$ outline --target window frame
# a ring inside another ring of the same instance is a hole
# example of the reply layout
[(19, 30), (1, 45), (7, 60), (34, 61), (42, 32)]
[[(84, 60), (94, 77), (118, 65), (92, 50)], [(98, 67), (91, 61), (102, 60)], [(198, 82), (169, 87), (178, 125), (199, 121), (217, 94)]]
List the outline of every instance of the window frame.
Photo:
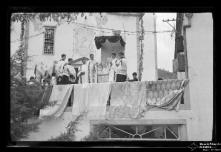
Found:
[(90, 120), (90, 130), (93, 132), (95, 128), (95, 126), (101, 125), (112, 126), (117, 126), (121, 125), (125, 126), (128, 125), (133, 126), (137, 126), (144, 125), (149, 126), (154, 125), (152, 126), (159, 125), (165, 126), (170, 125), (177, 125), (178, 129), (178, 139), (171, 139), (149, 138), (151, 139), (145, 138), (99, 138), (98, 141), (109, 141), (107, 140), (114, 141), (124, 140), (135, 141), (133, 140), (140, 141), (187, 141), (187, 133), (186, 120), (184, 119), (153, 119), (151, 120), (146, 119), (142, 120), (135, 120), (137, 121), (125, 120), (112, 121), (102, 120)]
[[(50, 56), (55, 54), (55, 48), (54, 50), (55, 46), (54, 48), (55, 44), (55, 42), (54, 44), (55, 40), (56, 26), (44, 26), (44, 31), (45, 29), (44, 34), (44, 40), (43, 44), (44, 42), (43, 47), (43, 53), (42, 51), (43, 55), (50, 55)], [(52, 41), (53, 39), (53, 48), (52, 53), (45, 53), (46, 38), (46, 30), (48, 29), (52, 30), (50, 29), (54, 30), (53, 36)]]

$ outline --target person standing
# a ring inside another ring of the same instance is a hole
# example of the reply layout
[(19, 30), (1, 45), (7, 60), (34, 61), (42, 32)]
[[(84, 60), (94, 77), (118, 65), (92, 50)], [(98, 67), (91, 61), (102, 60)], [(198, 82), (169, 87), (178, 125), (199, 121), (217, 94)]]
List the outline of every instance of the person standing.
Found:
[(58, 61), (56, 70), (57, 72), (57, 77), (58, 75), (57, 80), (57, 84), (61, 84), (65, 82), (63, 81), (66, 81), (67, 77), (66, 79), (66, 76), (62, 76), (64, 75), (63, 69), (64, 71), (64, 67), (66, 63), (65, 60), (66, 60), (66, 56), (67, 55), (63, 54), (61, 55), (61, 59)]
[(52, 85), (52, 86), (57, 84), (56, 75), (57, 74), (53, 72), (52, 75), (50, 84)]
[(88, 83), (97, 83), (97, 72), (98, 68), (97, 70), (98, 63), (94, 60), (94, 54), (90, 54), (90, 59), (87, 64), (88, 70)]
[(78, 76), (80, 81), (79, 82), (79, 83), (84, 84), (84, 83), (88, 83), (88, 79), (87, 79), (86, 75), (88, 75), (87, 65), (86, 62), (86, 58), (83, 58), (82, 61), (83, 65), (82, 63), (81, 67), (79, 67), (79, 71), (77, 76)]
[(48, 71), (49, 70), (46, 70), (44, 75), (43, 78), (44, 79), (46, 83), (50, 84), (51, 77)]
[(116, 75), (116, 82), (125, 82), (127, 78), (127, 64), (126, 60), (124, 56), (124, 54), (125, 53), (121, 52), (117, 55), (119, 55), (119, 60), (117, 60), (116, 64), (117, 68)]
[(65, 71), (68, 75), (69, 81), (68, 79), (69, 83), (74, 83), (76, 78), (76, 72), (74, 66), (71, 65), (73, 61), (72, 58), (69, 58), (68, 60), (68, 64), (64, 66), (64, 73)]
[(132, 73), (133, 79), (128, 81), (131, 81), (129, 82), (138, 81), (137, 74), (138, 73), (134, 72)]
[(110, 63), (109, 76), (109, 82), (114, 82), (116, 79), (116, 66), (117, 68), (116, 64), (117, 62), (116, 53), (112, 53), (112, 59)]

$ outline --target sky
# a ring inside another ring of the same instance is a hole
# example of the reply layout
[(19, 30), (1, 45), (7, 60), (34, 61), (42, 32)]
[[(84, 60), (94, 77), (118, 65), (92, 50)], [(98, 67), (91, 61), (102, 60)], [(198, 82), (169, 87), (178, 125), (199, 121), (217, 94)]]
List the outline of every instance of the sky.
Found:
[[(167, 32), (168, 33), (158, 33), (157, 36), (157, 58), (158, 68), (164, 69), (169, 71), (172, 72), (172, 61), (174, 56), (175, 46), (175, 35), (174, 33), (172, 38), (171, 35), (171, 33)], [(162, 21), (164, 18), (164, 20), (171, 19), (176, 19), (176, 13), (156, 13), (157, 18), (156, 21), (157, 31), (170, 30), (172, 30), (172, 27), (167, 23)], [(169, 23), (175, 26), (175, 21), (173, 21)]]

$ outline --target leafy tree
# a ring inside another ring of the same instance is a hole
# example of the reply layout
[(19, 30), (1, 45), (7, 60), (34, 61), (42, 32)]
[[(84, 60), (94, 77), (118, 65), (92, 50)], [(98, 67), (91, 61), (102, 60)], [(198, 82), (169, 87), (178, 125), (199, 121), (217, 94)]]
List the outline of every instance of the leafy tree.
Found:
[(21, 71), (22, 65), (20, 64), (19, 51), (17, 51), (17, 52), (10, 60), (11, 71), (10, 80), (11, 78), (10, 85), (10, 114), (11, 122), (10, 120), (11, 139), (16, 141), (27, 136), (28, 132), (31, 130), (36, 129), (36, 126), (30, 125), (26, 122), (31, 118), (36, 116), (34, 115), (38, 114), (38, 112), (41, 106), (41, 98), (43, 94), (43, 91), (40, 84), (36, 84), (32, 86), (28, 85), (27, 86), (26, 80), (25, 78), (21, 76)]

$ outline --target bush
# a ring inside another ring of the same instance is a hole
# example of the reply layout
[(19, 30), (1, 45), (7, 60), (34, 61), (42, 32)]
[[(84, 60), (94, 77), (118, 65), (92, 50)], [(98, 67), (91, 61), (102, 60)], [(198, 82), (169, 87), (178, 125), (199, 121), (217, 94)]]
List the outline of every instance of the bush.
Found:
[(41, 100), (43, 93), (43, 89), (42, 89), (40, 84), (36, 83), (35, 85), (27, 85), (26, 79), (19, 76), (19, 72), (15, 71), (18, 70), (17, 66), (18, 66), (12, 59), (11, 62), (11, 79), (10, 98), (11, 96), (10, 103), (10, 115), (11, 119), (10, 123), (11, 135), (11, 139), (14, 141), (18, 140), (27, 136), (27, 133), (32, 130), (36, 129), (35, 125), (38, 125), (36, 124), (29, 124), (27, 123), (28, 119), (32, 118), (37, 116), (41, 106)]
[(103, 136), (101, 137), (105, 138), (106, 137), (107, 139), (108, 135), (108, 132), (103, 129), (106, 127), (102, 126), (94, 126), (94, 130), (91, 130), (90, 134), (82, 140), (85, 141), (94, 141), (99, 140), (99, 135), (102, 131)]

